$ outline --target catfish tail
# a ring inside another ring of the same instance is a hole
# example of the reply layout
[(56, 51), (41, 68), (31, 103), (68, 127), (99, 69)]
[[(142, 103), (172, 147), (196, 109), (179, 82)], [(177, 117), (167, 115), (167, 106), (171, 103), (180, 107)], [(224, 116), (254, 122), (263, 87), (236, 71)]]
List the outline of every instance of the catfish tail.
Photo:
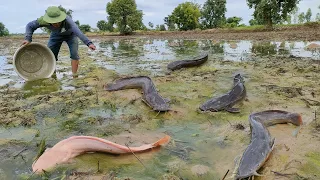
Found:
[(152, 147), (157, 147), (165, 144), (169, 142), (171, 138), (169, 135), (166, 135), (166, 136), (162, 138), (156, 142), (152, 144), (154, 146)]

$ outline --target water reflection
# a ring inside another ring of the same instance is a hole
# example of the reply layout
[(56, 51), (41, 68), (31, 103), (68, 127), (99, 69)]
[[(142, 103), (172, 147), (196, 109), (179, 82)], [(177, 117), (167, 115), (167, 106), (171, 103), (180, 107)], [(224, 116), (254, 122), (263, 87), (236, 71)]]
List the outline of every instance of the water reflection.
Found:
[(8, 61), (6, 57), (7, 56), (0, 56), (0, 86), (1, 86), (5, 85), (9, 83), (13, 80), (12, 77), (13, 73), (14, 73), (13, 69), (13, 65), (10, 63), (8, 63)]
[(169, 40), (168, 43), (168, 47), (170, 47), (173, 53), (177, 56), (193, 55), (193, 54), (197, 53), (199, 46), (198, 41), (192, 40)]
[(199, 42), (199, 45), (202, 49), (203, 50), (211, 53), (212, 54), (218, 53), (223, 54), (224, 52), (224, 43), (226, 42), (222, 41), (220, 42), (216, 42), (209, 40), (204, 40)]
[(223, 47), (224, 56), (223, 58), (224, 60), (233, 61), (251, 60), (251, 56), (249, 56), (250, 50), (252, 46), (250, 41), (232, 41), (230, 42), (224, 42)]
[(185, 59), (198, 55), (200, 52), (205, 51), (209, 53), (209, 58), (217, 58), (226, 61), (245, 61), (254, 59), (255, 56), (264, 56), (277, 55), (308, 58), (316, 60), (320, 60), (320, 41), (308, 42), (292, 42), (286, 41), (278, 42), (256, 41), (225, 41), (203, 40), (183, 40), (179, 39), (163, 40), (143, 38), (141, 39), (112, 40), (110, 41), (100, 42), (100, 50), (106, 58), (97, 60), (99, 64), (109, 69), (113, 69), (120, 73), (130, 74), (130, 73), (143, 70), (153, 73), (165, 72), (164, 64), (169, 61), (173, 61)]
[(252, 45), (252, 47), (251, 52), (256, 54), (259, 55), (273, 55), (277, 53), (277, 44), (270, 42), (257, 42)]
[(143, 48), (142, 47), (138, 45), (138, 46), (135, 44), (137, 43), (132, 40), (121, 40), (116, 44), (115, 55), (119, 56), (134, 57), (138, 57), (142, 55)]

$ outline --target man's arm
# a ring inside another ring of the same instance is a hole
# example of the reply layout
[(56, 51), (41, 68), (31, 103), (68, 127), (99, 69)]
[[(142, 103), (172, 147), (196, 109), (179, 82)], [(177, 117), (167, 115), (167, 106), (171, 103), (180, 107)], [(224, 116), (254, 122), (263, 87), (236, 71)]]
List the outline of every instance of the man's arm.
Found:
[(40, 25), (38, 21), (39, 20), (35, 20), (30, 22), (29, 22), (26, 27), (25, 37), (25, 41), (26, 40), (30, 42), (32, 42), (32, 37), (33, 33), (36, 29), (40, 27)]
[(77, 24), (75, 24), (75, 22), (68, 16), (67, 15), (66, 21), (70, 27), (71, 31), (85, 44), (88, 46), (91, 44), (93, 43), (82, 33)]

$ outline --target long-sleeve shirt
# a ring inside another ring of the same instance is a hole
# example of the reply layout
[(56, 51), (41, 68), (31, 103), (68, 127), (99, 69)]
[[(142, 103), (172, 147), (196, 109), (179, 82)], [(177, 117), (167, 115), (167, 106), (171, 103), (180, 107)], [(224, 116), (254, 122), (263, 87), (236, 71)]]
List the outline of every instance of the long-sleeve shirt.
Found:
[(33, 32), (37, 29), (41, 27), (47, 27), (51, 32), (51, 38), (62, 36), (77, 36), (82, 42), (88, 46), (93, 43), (81, 32), (81, 31), (78, 27), (78, 26), (68, 15), (65, 20), (64, 20), (59, 28), (56, 28), (49, 23), (45, 22), (43, 19), (43, 17), (41, 17), (36, 20), (29, 22), (26, 27), (25, 38), (25, 40), (27, 40), (30, 42), (32, 42), (32, 38)]

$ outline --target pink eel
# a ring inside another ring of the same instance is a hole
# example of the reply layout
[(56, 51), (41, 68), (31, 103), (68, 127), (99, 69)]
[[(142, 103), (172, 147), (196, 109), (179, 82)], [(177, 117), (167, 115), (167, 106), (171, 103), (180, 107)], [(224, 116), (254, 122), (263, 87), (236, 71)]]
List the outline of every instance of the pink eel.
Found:
[(91, 136), (73, 136), (69, 138), (63, 140), (57, 143), (56, 145), (49, 149), (49, 148), (34, 162), (32, 166), (33, 172), (40, 173), (44, 170), (45, 171), (50, 169), (59, 164), (66, 163), (77, 156), (83, 154), (87, 152), (103, 152), (115, 154), (122, 154), (136, 152), (140, 152), (154, 148), (160, 146), (169, 142), (171, 137), (167, 135), (162, 138), (156, 142), (151, 144), (147, 144), (137, 147), (129, 147), (114, 143), (110, 141), (104, 139)]

